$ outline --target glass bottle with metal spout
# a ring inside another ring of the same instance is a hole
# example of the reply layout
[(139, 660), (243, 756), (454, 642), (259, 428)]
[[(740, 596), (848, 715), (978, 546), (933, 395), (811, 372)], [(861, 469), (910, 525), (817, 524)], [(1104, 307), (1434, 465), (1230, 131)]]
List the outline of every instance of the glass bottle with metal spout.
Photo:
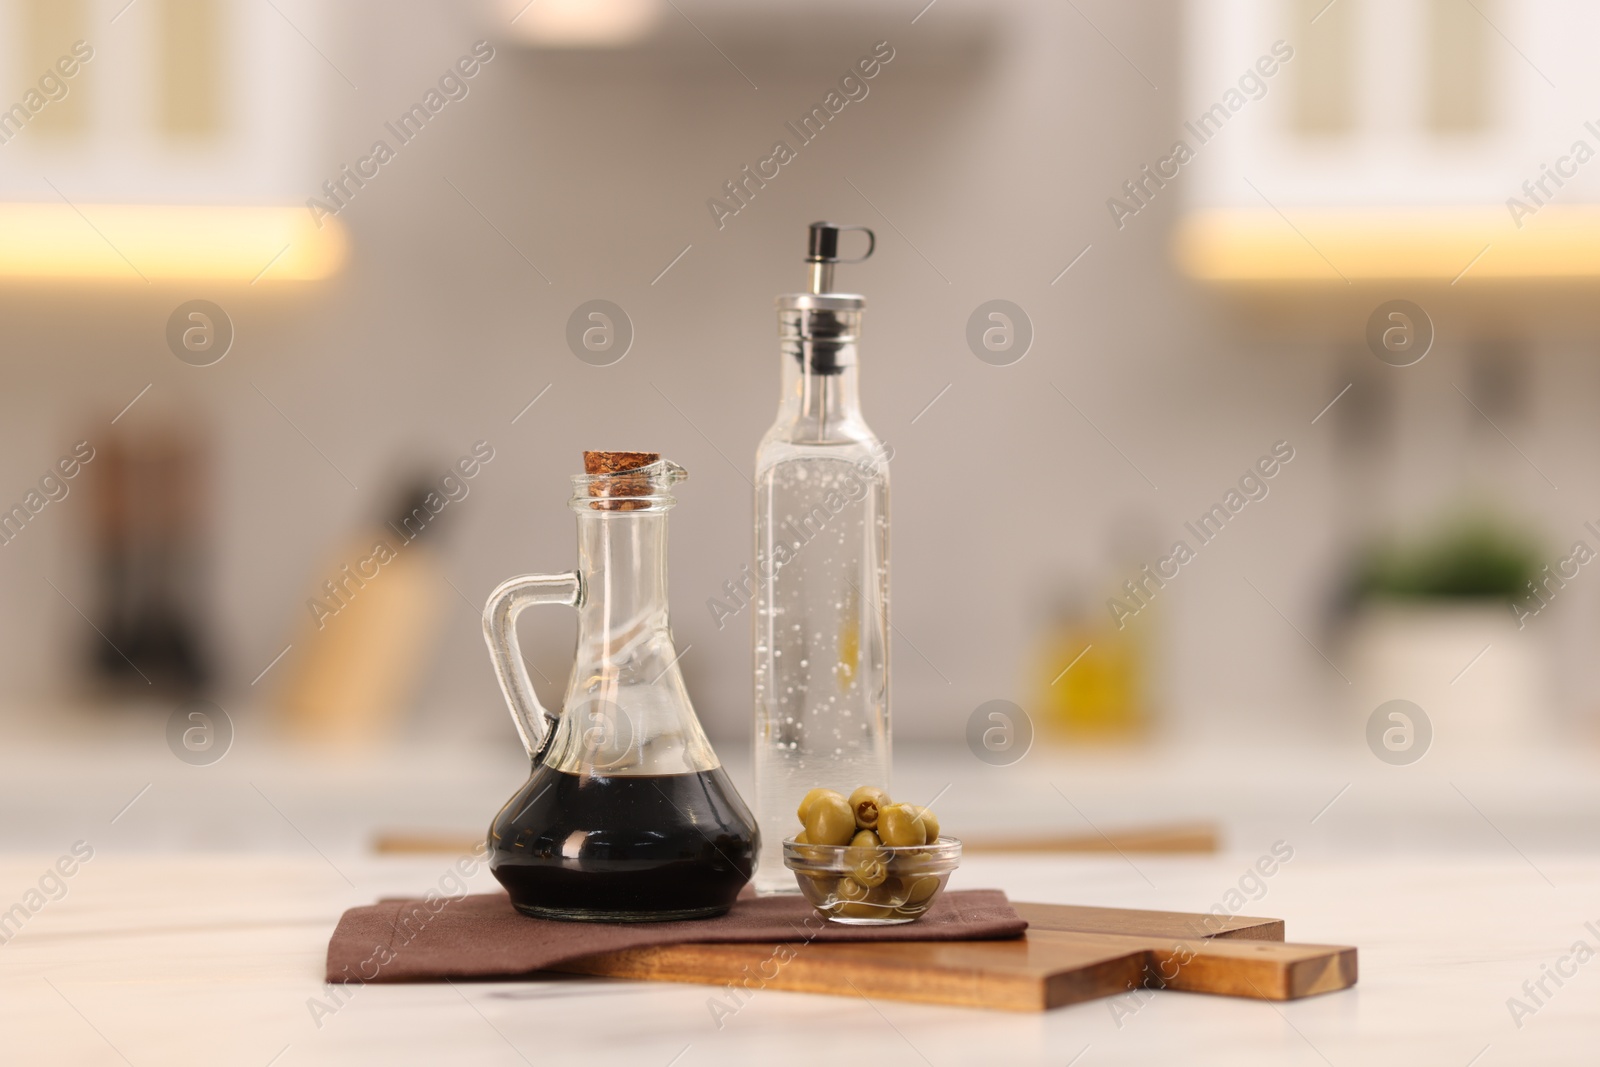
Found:
[[(708, 917), (726, 912), (752, 873), (758, 841), (754, 820), (725, 773), (702, 730), (684, 685), (667, 618), (666, 515), (675, 502), (671, 489), (687, 472), (653, 453), (588, 452), (570, 504), (578, 517), (579, 568), (568, 573), (514, 577), (495, 590), (484, 612), (484, 631), (493, 664), (532, 764), (530, 777), (495, 818), (489, 833), (490, 866), (519, 911), (536, 917), (596, 921), (648, 921)], [(559, 717), (546, 712), (535, 694), (516, 640), (515, 621), (524, 607), (556, 603), (578, 609), (577, 652)]]
[[(888, 698), (888, 460), (890, 452), (864, 422), (858, 395), (857, 349), (864, 298), (833, 291), (834, 265), (868, 258), (876, 242), (871, 230), (819, 222), (810, 226), (809, 291), (778, 297), (782, 373), (779, 414), (759, 446), (756, 461), (756, 550), (754, 626), (755, 804), (764, 842), (755, 882), (758, 893), (799, 892), (793, 875), (784, 868), (781, 843), (797, 829), (796, 807), (809, 788), (828, 787), (846, 793), (866, 783), (889, 789), (890, 733)], [(857, 260), (837, 259), (841, 231), (864, 231), (868, 250)]]

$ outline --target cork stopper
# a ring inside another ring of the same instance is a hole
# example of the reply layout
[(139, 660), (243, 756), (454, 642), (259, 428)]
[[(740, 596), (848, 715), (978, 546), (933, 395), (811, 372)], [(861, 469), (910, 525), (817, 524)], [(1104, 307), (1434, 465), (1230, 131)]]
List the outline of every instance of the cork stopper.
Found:
[[(584, 451), (585, 473), (589, 475), (618, 475), (648, 467), (659, 462), (661, 458), (659, 453), (633, 452)], [(588, 487), (590, 496), (599, 498), (616, 497), (646, 497), (653, 494), (649, 476), (639, 475), (632, 477), (612, 477), (591, 482)], [(630, 499), (614, 500), (601, 499), (589, 506), (598, 510), (639, 510), (648, 506), (647, 501)]]

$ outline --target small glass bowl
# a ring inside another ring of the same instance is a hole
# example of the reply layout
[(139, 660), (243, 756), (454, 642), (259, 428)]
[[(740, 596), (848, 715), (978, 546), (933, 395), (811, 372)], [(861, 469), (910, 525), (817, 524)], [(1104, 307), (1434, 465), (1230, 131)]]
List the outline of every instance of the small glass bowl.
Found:
[(952, 871), (960, 864), (961, 841), (942, 836), (934, 843), (922, 846), (874, 847), (800, 844), (791, 839), (783, 841), (784, 864), (794, 872), (803, 895), (826, 919), (846, 925), (889, 925), (914, 921), (922, 916), (944, 888)]

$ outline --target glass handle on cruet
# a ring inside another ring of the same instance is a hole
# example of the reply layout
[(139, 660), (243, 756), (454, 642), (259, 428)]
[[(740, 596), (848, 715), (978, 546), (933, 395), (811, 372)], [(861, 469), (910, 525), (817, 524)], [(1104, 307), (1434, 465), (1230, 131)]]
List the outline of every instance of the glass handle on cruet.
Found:
[(523, 575), (506, 580), (492, 592), (484, 610), (483, 621), (484, 635), (496, 673), (519, 735), (531, 759), (536, 759), (557, 720), (541, 704), (535, 692), (518, 644), (515, 626), (518, 616), (528, 606), (553, 604), (577, 607), (582, 597), (582, 584), (578, 571), (549, 575)]

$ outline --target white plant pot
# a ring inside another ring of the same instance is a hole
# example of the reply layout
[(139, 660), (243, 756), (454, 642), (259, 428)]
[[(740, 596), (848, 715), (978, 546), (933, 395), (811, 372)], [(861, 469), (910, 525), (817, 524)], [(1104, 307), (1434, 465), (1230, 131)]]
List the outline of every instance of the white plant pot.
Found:
[(1376, 601), (1361, 610), (1349, 633), (1346, 652), (1358, 736), (1365, 744), (1367, 723), (1375, 709), (1389, 700), (1404, 699), (1419, 705), (1428, 718), (1432, 734), (1430, 750), (1443, 757), (1476, 756), (1535, 745), (1546, 738), (1549, 719), (1549, 687), (1545, 653), (1532, 628), (1520, 631), (1508, 606), (1497, 600)]

